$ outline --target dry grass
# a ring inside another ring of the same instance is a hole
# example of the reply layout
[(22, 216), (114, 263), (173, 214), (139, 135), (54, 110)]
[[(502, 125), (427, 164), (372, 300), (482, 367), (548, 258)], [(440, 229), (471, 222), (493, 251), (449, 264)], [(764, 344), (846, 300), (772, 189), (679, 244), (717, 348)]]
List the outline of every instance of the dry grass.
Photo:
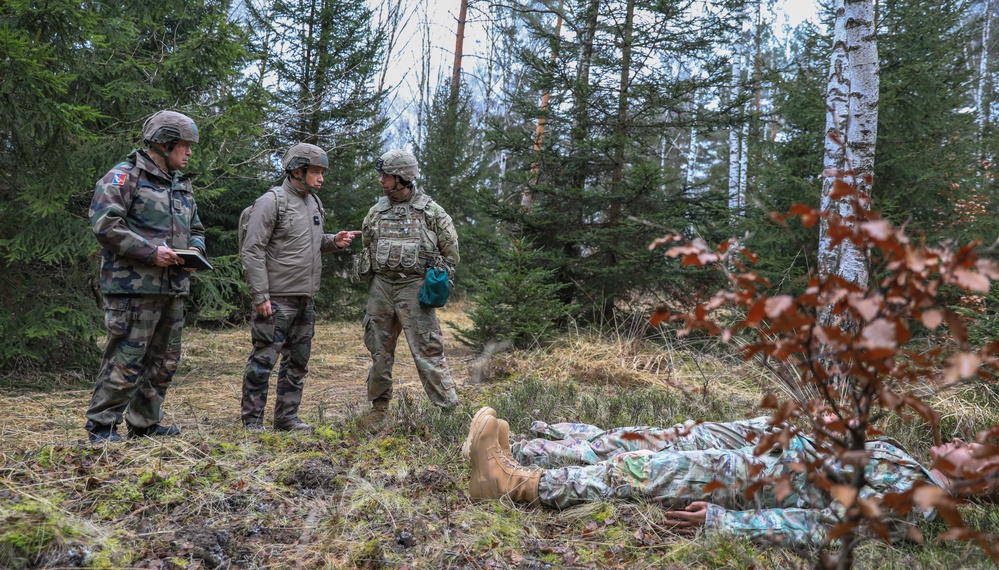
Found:
[[(364, 381), (368, 362), (359, 323), (319, 323), (303, 403), (303, 417), (318, 427), (314, 434), (247, 433), (238, 428), (241, 374), (249, 348), (249, 330), (187, 330), (182, 367), (166, 400), (167, 421), (183, 428), (182, 437), (93, 446), (85, 443), (82, 427), (90, 390), (17, 390), (0, 399), (0, 558), (0, 567), (183, 568), (718, 568), (796, 568), (809, 563), (786, 550), (758, 549), (744, 541), (674, 535), (662, 525), (662, 510), (655, 505), (596, 503), (563, 512), (518, 508), (501, 502), (474, 504), (467, 497), (467, 466), (457, 455), (472, 413), (482, 404), (492, 405), (523, 430), (531, 419), (650, 423), (693, 417), (716, 419), (749, 414), (771, 381), (764, 373), (744, 365), (727, 350), (667, 338), (643, 339), (630, 326), (608, 332), (571, 334), (545, 349), (494, 354), (485, 362), (465, 347), (448, 342), (446, 349), (463, 404), (455, 413), (443, 414), (427, 406), (411, 359), (401, 343), (395, 370), (397, 385), (391, 420), (377, 435), (361, 432), (353, 420), (366, 405)], [(946, 546), (921, 548), (866, 546), (861, 562), (936, 569), (980, 564), (984, 559), (973, 548)], [(970, 429), (997, 418), (989, 400), (970, 389), (938, 398), (951, 429)], [(441, 312), (441, 321), (470, 325), (460, 304)], [(985, 526), (999, 526), (991, 508), (979, 507), (970, 512)], [(471, 380), (470, 370), (483, 364), (488, 373)]]

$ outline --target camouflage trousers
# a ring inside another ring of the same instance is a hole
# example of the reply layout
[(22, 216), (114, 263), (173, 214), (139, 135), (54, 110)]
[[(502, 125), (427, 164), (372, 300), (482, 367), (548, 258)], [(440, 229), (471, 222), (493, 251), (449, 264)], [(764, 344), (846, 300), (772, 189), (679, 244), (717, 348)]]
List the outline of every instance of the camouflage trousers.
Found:
[[(661, 503), (668, 508), (681, 509), (693, 501), (707, 501), (726, 509), (737, 510), (795, 508), (827, 508), (828, 502), (819, 489), (808, 485), (807, 476), (800, 468), (807, 460), (803, 455), (778, 449), (757, 457), (752, 446), (735, 450), (664, 450), (657, 452), (646, 450), (621, 453), (595, 465), (567, 467), (545, 470), (539, 482), (539, 497), (543, 505), (560, 508), (597, 500), (643, 500)], [(745, 493), (759, 482), (782, 477), (789, 481), (786, 493), (780, 493), (776, 485), (763, 485), (748, 499)]]
[(690, 421), (667, 428), (643, 426), (624, 427), (607, 430), (588, 424), (569, 423), (549, 424), (538, 421), (532, 422), (531, 431), (545, 437), (515, 442), (512, 446), (513, 456), (523, 465), (535, 465), (546, 468), (568, 465), (593, 465), (622, 453), (643, 450), (655, 452), (666, 450), (737, 449), (753, 445), (757, 437), (774, 429), (768, 425), (769, 418), (765, 416), (741, 421), (723, 423)]
[(105, 321), (108, 336), (100, 370), (87, 412), (87, 430), (119, 424), (124, 419), (129, 425), (140, 428), (148, 427), (160, 422), (163, 416), (161, 407), (171, 380), (179, 365), (184, 318), (184, 298), (172, 296), (130, 296), (108, 295), (104, 297)]
[[(757, 493), (752, 505), (748, 504), (743, 492), (755, 478), (786, 472), (784, 463), (775, 456), (754, 456), (752, 439), (772, 429), (765, 417), (745, 421), (725, 423), (710, 422), (678, 424), (669, 428), (629, 427), (606, 430), (584, 424), (532, 424), (533, 431), (554, 437), (562, 437), (560, 441), (541, 439), (520, 442), (513, 445), (514, 456), (523, 463), (547, 466), (582, 462), (584, 466), (547, 469), (539, 482), (539, 496), (544, 505), (559, 508), (601, 499), (654, 500), (680, 509), (691, 501), (704, 500), (731, 508), (763, 508), (776, 506), (767, 502), (768, 493)], [(706, 490), (706, 486), (713, 482), (722, 483), (717, 488)]]
[(241, 414), (243, 423), (261, 423), (264, 417), (267, 399), (269, 376), (280, 356), (274, 414), (275, 421), (297, 417), (311, 352), (311, 345), (315, 329), (315, 304), (313, 298), (305, 296), (289, 297), (271, 297), (272, 315), (266, 318), (254, 312), (251, 322), (251, 336), (253, 347), (245, 368), (242, 389)]
[(386, 401), (391, 399), (393, 387), (392, 373), (398, 337), (404, 331), (424, 390), (434, 405), (441, 407), (454, 407), (458, 402), (455, 387), (443, 350), (443, 338), (435, 309), (421, 306), (418, 300), (422, 279), (391, 280), (375, 274), (369, 285), (369, 293), (364, 320), (364, 340), (372, 359), (367, 381), (368, 399)]

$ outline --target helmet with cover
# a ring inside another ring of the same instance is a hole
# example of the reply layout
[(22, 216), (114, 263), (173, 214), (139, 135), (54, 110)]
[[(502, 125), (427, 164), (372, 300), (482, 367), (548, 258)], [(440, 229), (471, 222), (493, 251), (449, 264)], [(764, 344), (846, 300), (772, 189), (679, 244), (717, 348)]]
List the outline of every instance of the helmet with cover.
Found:
[(284, 171), (289, 173), (294, 170), (311, 166), (318, 166), (328, 170), (329, 162), (326, 152), (318, 146), (307, 143), (297, 143), (287, 150), (282, 160), (282, 166)]
[(149, 117), (144, 124), (142, 130), (143, 140), (148, 143), (161, 144), (172, 144), (184, 140), (194, 143), (199, 143), (199, 134), (197, 126), (193, 120), (184, 114), (175, 111), (161, 110)]
[(411, 152), (401, 149), (394, 149), (383, 154), (376, 163), (375, 168), (381, 174), (393, 175), (398, 177), (402, 180), (404, 184), (408, 184), (416, 180), (419, 176), (419, 170), (416, 158)]

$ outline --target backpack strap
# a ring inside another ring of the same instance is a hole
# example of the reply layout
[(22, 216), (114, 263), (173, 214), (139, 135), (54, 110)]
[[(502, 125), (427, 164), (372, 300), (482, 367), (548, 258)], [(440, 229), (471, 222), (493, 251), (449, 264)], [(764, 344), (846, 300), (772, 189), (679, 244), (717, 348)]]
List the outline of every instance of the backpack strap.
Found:
[(277, 215), (275, 225), (277, 225), (285, 214), (287, 207), (287, 196), (282, 186), (274, 186), (269, 190), (274, 193), (277, 207)]

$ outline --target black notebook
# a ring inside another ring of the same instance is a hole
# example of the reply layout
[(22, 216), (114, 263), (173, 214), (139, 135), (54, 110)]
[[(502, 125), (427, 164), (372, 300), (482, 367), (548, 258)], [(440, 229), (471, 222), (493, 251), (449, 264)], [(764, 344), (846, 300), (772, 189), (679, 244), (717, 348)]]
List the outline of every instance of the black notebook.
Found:
[(184, 262), (182, 267), (203, 270), (213, 270), (214, 268), (205, 256), (198, 249), (174, 249), (174, 251)]

